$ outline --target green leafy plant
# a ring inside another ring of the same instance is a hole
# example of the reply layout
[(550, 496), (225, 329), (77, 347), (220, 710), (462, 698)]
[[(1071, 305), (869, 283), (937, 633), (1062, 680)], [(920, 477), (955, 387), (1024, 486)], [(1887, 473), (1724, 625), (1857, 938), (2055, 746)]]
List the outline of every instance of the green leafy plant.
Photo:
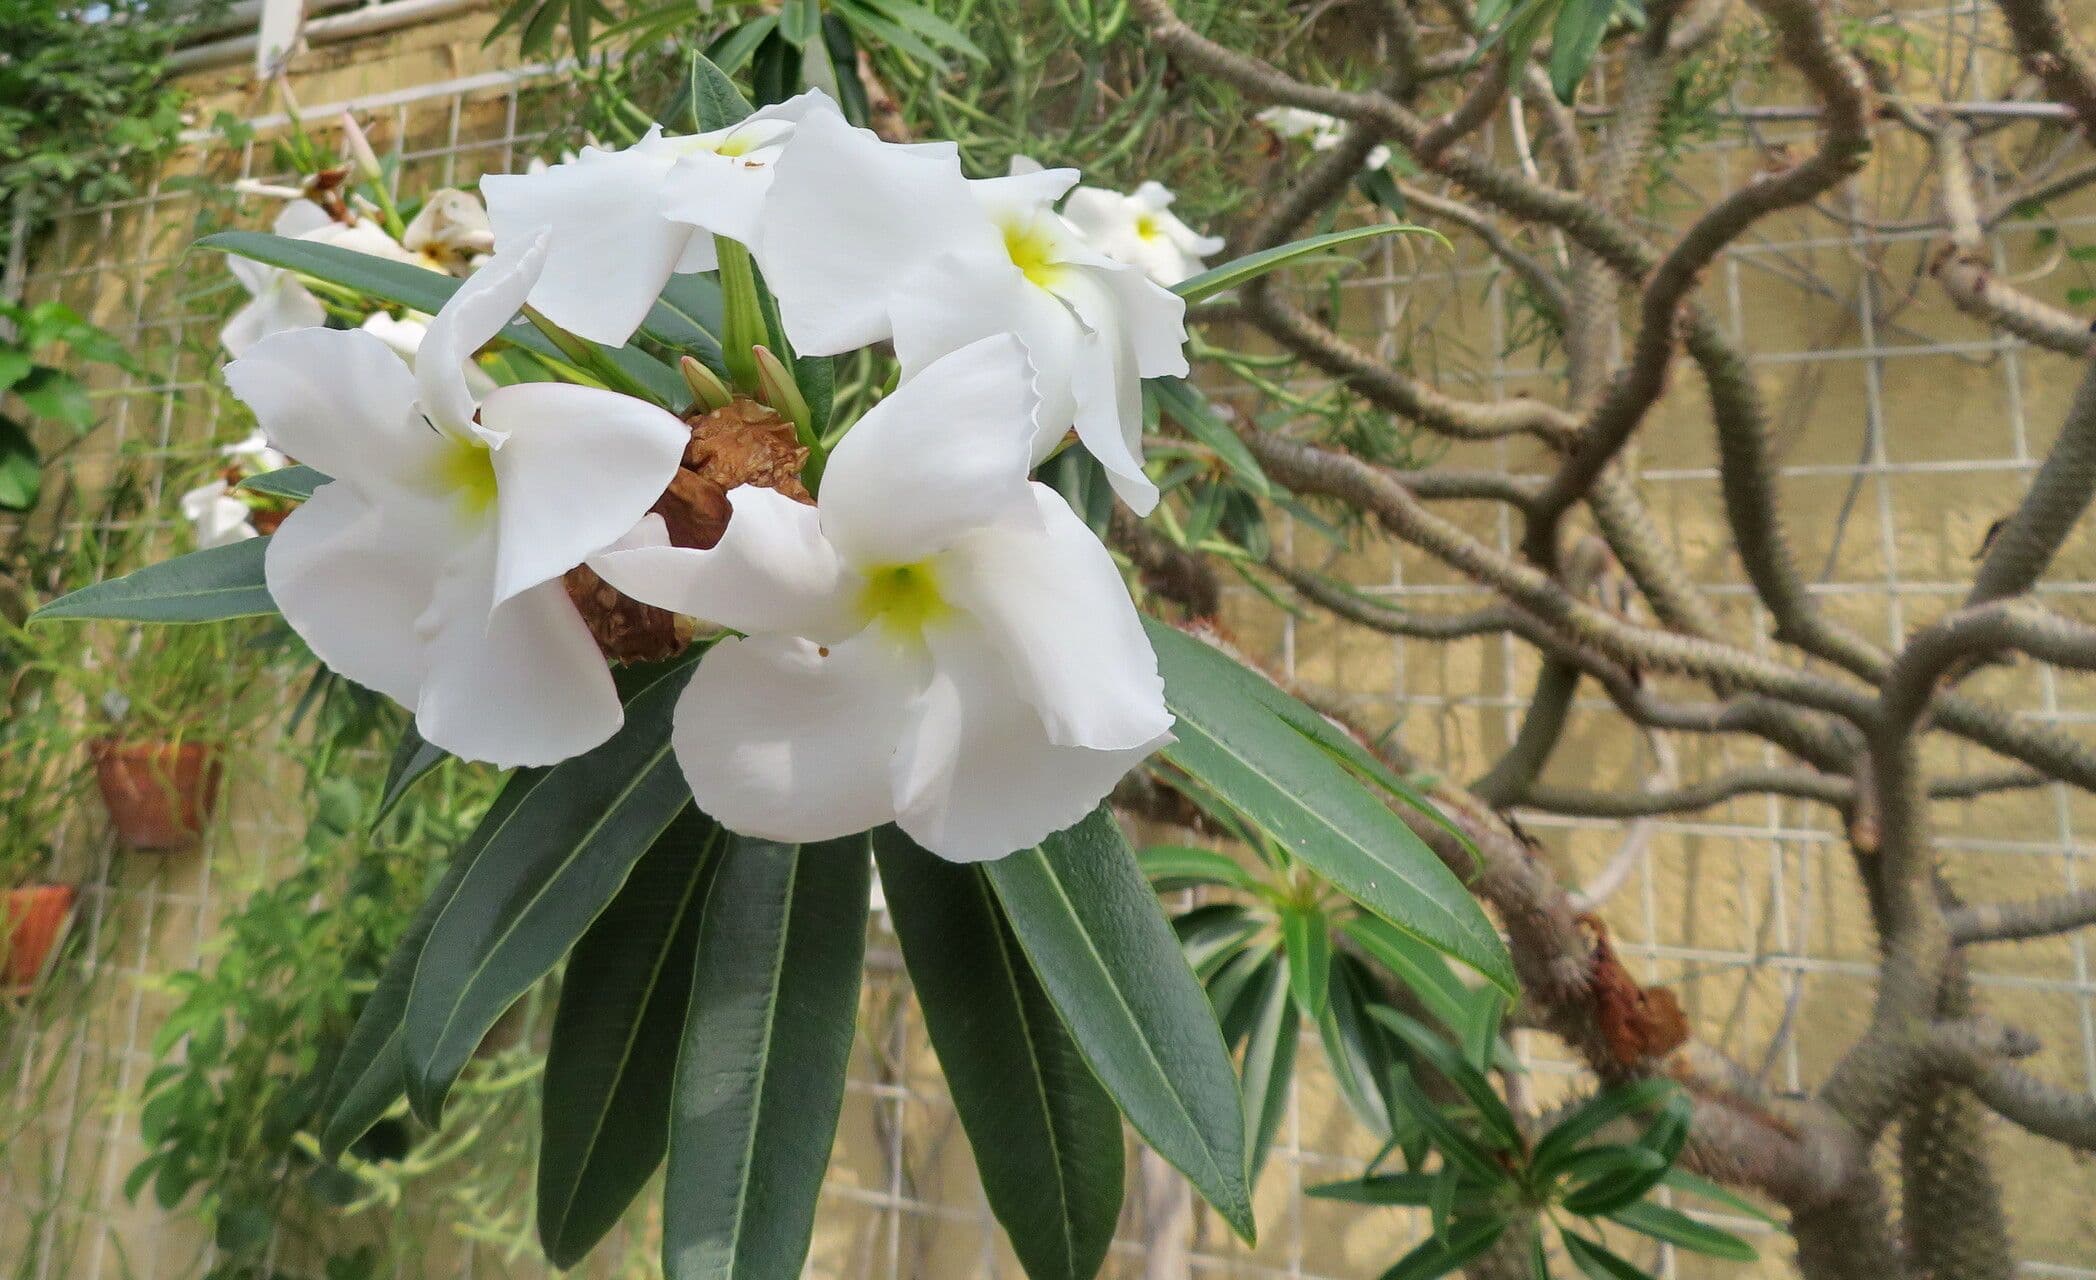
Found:
[[(1647, 1197), (1663, 1187), (1702, 1197), (1757, 1220), (1770, 1221), (1765, 1213), (1714, 1184), (1674, 1166), (1690, 1129), (1691, 1097), (1670, 1081), (1652, 1078), (1605, 1091), (1568, 1110), (1531, 1141), (1485, 1074), (1489, 1059), (1473, 1045), (1460, 1050), (1432, 1029), (1392, 1008), (1370, 1011), (1408, 1050), (1411, 1060), (1389, 1078), (1397, 1104), (1418, 1120), (1435, 1166), (1414, 1157), (1407, 1172), (1377, 1173), (1374, 1164), (1361, 1178), (1311, 1188), (1312, 1196), (1367, 1204), (1428, 1209), (1434, 1233), (1386, 1271), (1383, 1280), (1426, 1280), (1458, 1269), (1516, 1231), (1537, 1280), (1549, 1277), (1544, 1244), (1546, 1224), (1553, 1226), (1567, 1256), (1586, 1280), (1633, 1280), (1647, 1274), (1600, 1240), (1604, 1222), (1700, 1254), (1740, 1262), (1759, 1257), (1749, 1242)], [(1601, 1136), (1647, 1113), (1651, 1119), (1628, 1141), (1604, 1141)], [(1444, 1105), (1434, 1094), (1450, 1095), (1453, 1105)]]
[[(25, 308), (0, 301), (0, 368), (0, 398), (12, 396), (29, 420), (47, 422), (66, 429), (75, 442), (91, 429), (97, 419), (85, 380), (75, 371), (88, 364), (103, 364), (134, 373), (138, 370), (131, 353), (114, 338), (59, 302), (49, 301)], [(27, 422), (0, 411), (0, 510), (23, 512), (35, 506), (43, 487), (44, 460)]]

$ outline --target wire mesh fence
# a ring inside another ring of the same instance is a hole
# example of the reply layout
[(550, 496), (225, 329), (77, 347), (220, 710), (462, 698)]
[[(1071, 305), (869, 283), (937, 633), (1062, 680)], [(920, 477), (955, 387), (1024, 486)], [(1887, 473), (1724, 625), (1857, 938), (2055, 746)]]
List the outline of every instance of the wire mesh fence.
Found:
[[(1801, 561), (1821, 569), (1811, 589), (1835, 615), (1867, 632), (1894, 636), (1956, 598), (1973, 551), (2041, 458), (2069, 388), (2065, 361), (1987, 332), (1939, 299), (1926, 270), (1935, 243), (1922, 156), (1896, 155), (1836, 205), (1769, 220), (1723, 258), (1706, 291), (1783, 414), (1781, 448)], [(83, 886), (66, 997), (25, 1005), (3, 1024), (9, 1121), (0, 1132), (0, 1259), (26, 1280), (186, 1279), (208, 1273), (218, 1256), (193, 1204), (166, 1211), (124, 1185), (140, 1155), (138, 1099), (169, 998), (158, 979), (209, 960), (207, 944), (229, 904), (282, 865), (296, 825), (258, 763), (202, 850), (157, 861), (120, 851), (96, 820), (80, 817), (64, 835), (61, 877)], [(1586, 884), (1638, 977), (1679, 989), (1697, 1032), (1785, 1094), (1809, 1090), (1867, 1017), (1875, 956), (1840, 830), (1802, 801), (1735, 799), (1692, 818), (1623, 822), (1523, 816), (1571, 880)], [(225, 194), (238, 178), (275, 179), (270, 144), (290, 122), (265, 114), (192, 135), (186, 157), (131, 200), (64, 212), (7, 266), (6, 297), (64, 301), (149, 355), (145, 368), (95, 387), (103, 425), (71, 458), (83, 491), (132, 465), (148, 487), (138, 514), (106, 519), (84, 506), (63, 516), (84, 539), (148, 556), (176, 549), (175, 477), (196, 472), (237, 431), (212, 372), (230, 281), (188, 243), (205, 225), (267, 221)], [(1013, 1276), (886, 935), (871, 948), (860, 1038), (808, 1273), (826, 1277)], [(1423, 1229), (1404, 1215), (1315, 1200), (1304, 1188), (1356, 1173), (1377, 1144), (1352, 1122), (1310, 1045), (1257, 1199), (1262, 1241), (1244, 1247), (1170, 1180), (1131, 1160), (1129, 1203), (1110, 1266), (1115, 1273), (1339, 1280), (1378, 1273)], [(1456, 777), (1479, 772), (1511, 738), (1535, 671), (1528, 653), (1505, 636), (1428, 647), (1288, 614), (1241, 589), (1227, 614), (1242, 642), (1294, 682), (1324, 691)], [(1474, 253), (1433, 256), (1393, 245), (1343, 286), (1352, 327), (1476, 394), (1516, 395), (1543, 382), (1507, 279)], [(568, 101), (545, 67), (524, 67), (364, 94), (354, 103), (415, 191), (462, 185), (535, 156)], [(1947, 874), (1991, 899), (2076, 887), (2088, 877), (2096, 802), (2059, 787), (1941, 807)], [(1770, 630), (1725, 543), (1709, 442), (1694, 391), (1673, 390), (1637, 463), (1639, 483), (1678, 550), (1744, 637)], [(385, 1275), (527, 1276), (544, 1273), (529, 1240), (528, 1179), (486, 1173), (468, 1197), (379, 1207)], [(1979, 951), (1973, 975), (1991, 1008), (2046, 1040), (2033, 1069), (2072, 1090), (2096, 1090), (2096, 984), (2082, 938)], [(2033, 1274), (2096, 1278), (2096, 1170), (2035, 1140), (2000, 1132), (2022, 1265)], [(1776, 763), (1747, 748), (1643, 739), (1583, 701), (1551, 776), (1632, 789), (1728, 764)], [(1661, 223), (1744, 181), (1769, 151), (1810, 137), (1811, 120), (1758, 118), (1721, 94), (1728, 127), (1682, 141), (1646, 203)], [(1431, 608), (1484, 603), (1476, 589), (1381, 546), (1335, 556), (1305, 530), (1281, 527), (1284, 545), (1307, 564), (1329, 561), (1370, 591)], [(1980, 7), (1904, 12), (1895, 34), (1953, 100), (2000, 51)], [(2071, 201), (2002, 220), (1990, 233), (1996, 269), (2074, 284), (2072, 249), (2096, 215)], [(2008, 670), (1979, 677), (2022, 715), (2085, 735), (2096, 718), (2096, 684)], [(2096, 583), (2096, 544), (2081, 538), (2045, 588), (2064, 611), (2086, 614)], [(588, 1270), (642, 1275), (649, 1266), (650, 1210), (640, 1207)], [(1570, 1078), (1545, 1041), (1522, 1035), (1536, 1098), (1549, 1100)], [(1450, 460), (1531, 473), (1539, 458), (1503, 444), (1462, 448)], [(1992, 142), (2004, 172), (2034, 162), (2037, 143), (2011, 127)], [(1720, 1223), (1763, 1240), (1766, 1270), (1786, 1268), (1784, 1243), (1757, 1223), (1727, 1216)], [(1503, 510), (1476, 509), (1470, 526), (1510, 549), (1518, 535)], [(529, 1125), (515, 1120), (501, 1158), (528, 1170)], [(288, 1242), (274, 1264), (289, 1275), (321, 1269)], [(1659, 1254), (1664, 1277), (1712, 1266)], [(1512, 119), (1494, 125), (1494, 147), (1519, 148)]]

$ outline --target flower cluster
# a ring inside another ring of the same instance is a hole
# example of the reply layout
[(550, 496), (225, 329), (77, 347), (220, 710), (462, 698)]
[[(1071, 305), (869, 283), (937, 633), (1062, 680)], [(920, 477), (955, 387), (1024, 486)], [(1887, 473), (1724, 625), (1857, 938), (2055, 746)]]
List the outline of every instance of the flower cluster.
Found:
[[(644, 632), (675, 648), (695, 620), (720, 629), (677, 706), (673, 744), (699, 806), (737, 832), (793, 842), (838, 837), (893, 820), (927, 849), (961, 861), (1003, 856), (1078, 820), (1171, 733), (1155, 658), (1115, 563), (1088, 527), (1029, 472), (1073, 434), (1138, 514), (1158, 502), (1142, 461), (1141, 380), (1187, 373), (1183, 302), (1167, 288), (1218, 248), (1167, 213), (1171, 193), (1148, 183), (1131, 198), (1083, 187), (1069, 168), (968, 179), (952, 143), (892, 144), (848, 123), (827, 97), (810, 92), (714, 132), (677, 137), (657, 129), (622, 151), (590, 147), (568, 162), (481, 183), (495, 250), (407, 348), (372, 330), (301, 328), (246, 344), (226, 376), (277, 447), (333, 477), (283, 523), (266, 555), (267, 582), (286, 619), (335, 670), (413, 707), (424, 738), (463, 757), (508, 765), (551, 764), (615, 733), (622, 715), (605, 657), (628, 658), (608, 637)], [(804, 357), (891, 343), (901, 382), (826, 448), (774, 411), (693, 368), (700, 401), (682, 416), (614, 390), (555, 382), (476, 384), (475, 354), (529, 310), (544, 328), (609, 346), (627, 342), (673, 275), (721, 268), (724, 290), (753, 263), (770, 289), (785, 338)]]

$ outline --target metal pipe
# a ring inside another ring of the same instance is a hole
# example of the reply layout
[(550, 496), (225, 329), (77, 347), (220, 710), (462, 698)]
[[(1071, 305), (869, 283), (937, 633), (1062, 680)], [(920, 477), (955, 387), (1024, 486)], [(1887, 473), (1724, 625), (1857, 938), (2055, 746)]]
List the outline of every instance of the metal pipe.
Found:
[[(363, 36), (484, 7), (486, 0), (387, 0), (350, 11), (312, 19), (305, 23), (300, 37), (310, 46)], [(258, 35), (253, 32), (174, 50), (167, 61), (170, 72), (186, 72), (251, 58), (257, 47)]]

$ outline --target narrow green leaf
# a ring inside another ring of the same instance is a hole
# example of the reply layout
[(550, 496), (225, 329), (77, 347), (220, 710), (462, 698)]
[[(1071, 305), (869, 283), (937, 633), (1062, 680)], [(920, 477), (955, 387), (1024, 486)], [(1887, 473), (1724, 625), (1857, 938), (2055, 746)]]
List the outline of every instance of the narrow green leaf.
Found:
[(1198, 302), (1310, 255), (1362, 240), (1401, 233), (1429, 235), (1446, 245), (1446, 239), (1428, 228), (1402, 223), (1376, 223), (1370, 225), (1317, 235), (1241, 257), (1172, 286), (1173, 291), (1189, 303)]
[(1397, 1071), (1391, 1081), (1393, 1099), (1398, 1111), (1413, 1118), (1424, 1130), (1434, 1146), (1452, 1166), (1487, 1184), (1507, 1181), (1507, 1174), (1496, 1162), (1489, 1151), (1457, 1126), (1440, 1105), (1428, 1097), (1408, 1071)]
[[(40, 453), (25, 428), (11, 417), (0, 413), (0, 510), (23, 512), (35, 507), (42, 485)], [(0, 348), (0, 357), (9, 353)]]
[(330, 477), (308, 466), (296, 464), (243, 479), (236, 487), (260, 494), (297, 500), (307, 500), (319, 486), (329, 482)]
[(1539, 1139), (1533, 1153), (1531, 1165), (1539, 1177), (1554, 1177), (1578, 1146), (1612, 1121), (1658, 1106), (1677, 1093), (1679, 1086), (1664, 1078), (1653, 1077), (1605, 1090), (1584, 1103)]
[(675, 1061), (690, 1000), (702, 907), (724, 835), (718, 825), (688, 806), (638, 862), (625, 885), (577, 944), (562, 979), (562, 994), (545, 1063), (541, 1107), (543, 1137), (538, 1160), (536, 1200), (539, 1236), (547, 1256), (560, 1270), (574, 1267), (614, 1225), (660, 1164), (667, 1147), (672, 1077), (666, 1065)]
[(707, 896), (700, 927), (691, 1000), (675, 1074), (664, 1197), (663, 1259), (665, 1280), (791, 1280), (800, 1275), (811, 1237), (817, 1197), (835, 1136), (856, 1017), (870, 887), (869, 838), (859, 836), (815, 845), (791, 846), (740, 837), (730, 839)]
[(480, 859), (433, 927), (416, 968), (403, 1039), (413, 1106), (429, 1123), (436, 1124), (449, 1089), (488, 1030), (510, 1005), (553, 968), (620, 889), (633, 865), (691, 800), (670, 746), (670, 714), (693, 665), (682, 660), (652, 670), (626, 706), (624, 726), (605, 744), (535, 775), (531, 791), (488, 838), (495, 855)]
[(785, 0), (780, 12), (779, 33), (783, 39), (796, 48), (803, 48), (809, 40), (818, 34), (820, 23), (820, 8), (818, 0)]
[(1573, 103), (1579, 86), (1599, 49), (1615, 11), (1616, 0), (1563, 0), (1554, 23), (1550, 62), (1550, 77), (1556, 97), (1567, 105)]
[(325, 1119), (320, 1142), (325, 1156), (334, 1160), (377, 1122), (407, 1091), (405, 1064), (401, 1050), (405, 1014), (415, 969), (430, 931), (489, 844), (489, 839), (533, 790), (540, 771), (526, 770), (513, 775), (493, 802), (482, 822), (452, 859), (443, 876), (422, 903), (387, 960), (373, 990), (366, 999), (328, 1082), (317, 1113)]
[(1662, 1105), (1659, 1113), (1638, 1140), (1637, 1145), (1655, 1154), (1660, 1160), (1660, 1168), (1626, 1172), (1599, 1179), (1564, 1196), (1562, 1203), (1568, 1211), (1583, 1214), (1606, 1213), (1640, 1198), (1656, 1185), (1685, 1143), (1692, 1119), (1693, 1101), (1686, 1092), (1677, 1089)]
[(124, 576), (77, 590), (48, 604), (31, 615), (31, 621), (54, 619), (121, 619), (162, 623), (198, 623), (274, 614), (277, 610), (264, 582), (263, 565), (269, 538), (258, 537), (181, 556), (145, 567)]
[(1762, 1208), (1714, 1182), (1675, 1166), (1668, 1169), (1661, 1179), (1661, 1183), (1679, 1191), (1714, 1202), (1742, 1215), (1772, 1226), (1779, 1225), (1777, 1219)]
[(1463, 1220), (1455, 1224), (1448, 1233), (1431, 1237), (1416, 1247), (1383, 1273), (1379, 1280), (1430, 1280), (1458, 1269), (1490, 1248), (1510, 1224), (1504, 1216), (1492, 1215), (1478, 1219)]
[(1433, 1175), (1411, 1172), (1367, 1176), (1357, 1179), (1308, 1187), (1304, 1193), (1310, 1197), (1382, 1206), (1424, 1207), (1428, 1204), (1436, 1179)]
[(1414, 937), (1471, 965), (1512, 995), (1517, 989), (1510, 962), (1488, 917), (1455, 876), (1388, 806), (1274, 711), (1295, 701), (1211, 646), (1152, 619), (1145, 619), (1164, 679), (1167, 703), (1176, 715), (1176, 742), (1164, 750), (1166, 759), (1207, 784), (1352, 899)]
[(1457, 1087), (1475, 1109), (1495, 1148), (1506, 1151), (1519, 1151), (1523, 1141), (1515, 1119), (1486, 1076), (1445, 1041), (1417, 1021), (1392, 1008), (1377, 1006), (1369, 1010), (1371, 1016), (1392, 1031), (1416, 1054)]
[(1247, 1147), (1242, 1107), (1227, 1050), (1205, 999), (1113, 818), (1104, 809), (1032, 848), (987, 864), (988, 875), (1024, 949), (1088, 1061), (1138, 1132), (1183, 1173), (1244, 1239), (1254, 1235), (1246, 1168)]
[(1261, 498), (1273, 497), (1274, 489), (1269, 479), (1238, 435), (1188, 382), (1176, 378), (1152, 378), (1143, 383), (1144, 394), (1156, 401), (1160, 409), (1198, 441), (1210, 448), (1247, 487)]
[(898, 939), (963, 1130), (967, 1134), (990, 1206), (1005, 1229), (1030, 1280), (1091, 1280), (1105, 1260), (1123, 1195), (1124, 1158), (1119, 1113), (1088, 1068), (1014, 936), (980, 867), (948, 862), (921, 849), (890, 826), (876, 833), (874, 846)]
[(1160, 891), (1206, 884), (1231, 886), (1249, 892), (1256, 891), (1257, 882), (1251, 873), (1227, 855), (1213, 850), (1181, 845), (1152, 845), (1140, 851), (1138, 859), (1144, 873)]
[(1262, 918), (1238, 903), (1210, 903), (1195, 908), (1173, 919), (1172, 926), (1188, 962), (1198, 978), (1205, 983), (1229, 956), (1263, 926)]
[(411, 720), (403, 731), (390, 761), (374, 824), (388, 816), (418, 781), (448, 758), (448, 753), (423, 739), (415, 724)]
[(1377, 917), (1358, 915), (1342, 923), (1341, 929), (1365, 955), (1387, 970), (1420, 1000), (1421, 1004), (1453, 1033), (1463, 1025), (1469, 992), (1450, 970), (1441, 952)]
[(1286, 1110), (1298, 1039), (1298, 1007), (1291, 993), (1290, 968), (1277, 963), (1267, 967), (1254, 1007), (1257, 1011), (1244, 1051), (1242, 1088), (1246, 1107), (1246, 1122), (1253, 1144), (1249, 1165), (1251, 1179), (1255, 1186)]
[(1726, 1231), (1698, 1221), (1674, 1209), (1647, 1201), (1639, 1201), (1607, 1213), (1609, 1218), (1641, 1233), (1694, 1252), (1739, 1262), (1758, 1261), (1759, 1253), (1750, 1243)]
[(1560, 1236), (1571, 1259), (1588, 1280), (1653, 1280), (1647, 1273), (1600, 1244), (1561, 1227)]
[(1326, 1005), (1330, 983), (1332, 952), (1329, 920), (1323, 912), (1313, 907), (1288, 906), (1282, 910), (1280, 918), (1291, 994), (1303, 1018), (1313, 1024), (1322, 1018)]
[(1318, 1025), (1327, 1061), (1346, 1101), (1362, 1124), (1379, 1137), (1391, 1137), (1394, 1119), (1387, 1092), (1391, 1072), (1398, 1067), (1389, 1033), (1368, 1017), (1367, 1010), (1374, 998), (1367, 976), (1353, 956), (1337, 954), (1324, 1017)]

